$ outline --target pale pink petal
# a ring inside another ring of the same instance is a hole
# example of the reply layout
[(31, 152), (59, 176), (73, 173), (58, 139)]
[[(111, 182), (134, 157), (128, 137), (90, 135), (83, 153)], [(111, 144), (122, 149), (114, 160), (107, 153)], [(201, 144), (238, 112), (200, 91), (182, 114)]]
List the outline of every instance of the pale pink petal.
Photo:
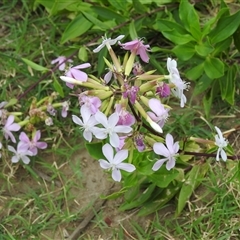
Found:
[(22, 142), (29, 143), (30, 143), (30, 139), (29, 138), (26, 134), (25, 132), (21, 132), (19, 136), (19, 138)]
[(101, 159), (99, 161), (101, 168), (106, 169), (107, 169), (111, 168), (111, 164), (105, 160)]
[(130, 133), (132, 130), (133, 129), (129, 126), (128, 126), (119, 125), (115, 127), (114, 130), (115, 132), (120, 133)]
[(20, 159), (16, 156), (13, 156), (11, 159), (11, 160), (13, 163), (17, 163), (19, 160)]
[(106, 116), (106, 115), (99, 111), (95, 114), (95, 119), (100, 123), (106, 128), (108, 128), (108, 124), (109, 126), (108, 121), (108, 120)]
[(85, 130), (84, 129), (83, 136), (85, 139), (86, 140), (89, 142), (93, 141), (92, 140), (92, 132)]
[(72, 118), (73, 122), (81, 126), (83, 126), (84, 125), (81, 119), (75, 115), (72, 115)]
[(171, 158), (171, 160), (170, 158), (168, 162), (167, 160), (166, 168), (167, 170), (171, 170), (175, 165), (175, 158)]
[(108, 119), (108, 123), (110, 127), (113, 127), (117, 125), (115, 124), (117, 124), (119, 119), (119, 115), (116, 113), (114, 113), (110, 115)]
[(153, 149), (156, 154), (161, 155), (167, 157), (169, 156), (169, 151), (165, 146), (163, 143), (154, 143), (153, 148)]
[(136, 170), (136, 168), (133, 164), (125, 163), (121, 163), (119, 164), (118, 164), (117, 168), (118, 166), (118, 168), (128, 172), (132, 172)]
[(152, 169), (153, 171), (157, 171), (163, 164), (167, 159), (162, 159), (158, 160), (153, 166)]
[(111, 145), (107, 143), (108, 144), (106, 144), (102, 147), (102, 151), (107, 160), (111, 163), (113, 163), (113, 153), (114, 155), (113, 149)]
[(112, 172), (112, 176), (113, 180), (117, 181), (118, 182), (122, 181), (121, 180), (121, 173), (119, 169), (114, 169)]
[(115, 157), (114, 158), (112, 163), (117, 165), (126, 159), (127, 159), (128, 155), (128, 150), (124, 149), (125, 150), (122, 150), (116, 153)]
[(28, 164), (29, 164), (30, 160), (27, 156), (22, 156), (22, 159), (23, 163)]
[(92, 65), (89, 63), (83, 63), (85, 64), (78, 65), (73, 67), (73, 68), (78, 69), (84, 69), (89, 67)]
[(118, 135), (114, 132), (110, 135), (110, 143), (112, 146), (116, 148), (120, 146), (120, 140)]

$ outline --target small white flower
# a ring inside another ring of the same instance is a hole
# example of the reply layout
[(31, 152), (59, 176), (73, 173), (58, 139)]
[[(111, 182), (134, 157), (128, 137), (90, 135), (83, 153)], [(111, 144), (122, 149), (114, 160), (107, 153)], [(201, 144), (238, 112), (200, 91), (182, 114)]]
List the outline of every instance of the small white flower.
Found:
[(94, 116), (91, 116), (91, 112), (87, 110), (85, 106), (82, 106), (80, 110), (81, 116), (82, 116), (82, 120), (78, 117), (76, 115), (72, 115), (72, 118), (73, 122), (81, 126), (80, 129), (84, 129), (83, 136), (88, 142), (91, 142), (92, 140), (92, 131), (94, 126), (98, 123), (95, 118)]
[(125, 149), (123, 150), (118, 151), (114, 157), (114, 152), (112, 147), (111, 145), (107, 143), (102, 148), (103, 153), (107, 160), (101, 159), (99, 160), (100, 166), (104, 169), (111, 169), (112, 171), (112, 178), (116, 181), (120, 182), (121, 180), (121, 174), (120, 169), (128, 172), (132, 172), (136, 169), (135, 166), (129, 163), (123, 163), (123, 162), (128, 156), (128, 150)]
[(101, 38), (103, 39), (102, 44), (101, 44), (96, 48), (92, 51), (95, 53), (99, 52), (100, 50), (106, 46), (108, 49), (108, 50), (112, 47), (110, 46), (116, 44), (116, 42), (122, 40), (120, 39), (124, 38), (124, 35), (122, 35), (118, 36), (118, 37), (114, 39), (103, 37)]
[(222, 133), (219, 128), (215, 126), (215, 128), (218, 134), (216, 135), (215, 136), (215, 145), (218, 146), (217, 154), (216, 156), (216, 160), (219, 161), (219, 155), (221, 155), (221, 159), (222, 157), (223, 161), (226, 161), (227, 159), (227, 155), (223, 148), (227, 146), (228, 145), (228, 141), (223, 137)]
[(165, 77), (168, 78), (170, 82), (171, 83), (175, 85), (175, 88), (173, 89), (172, 90), (173, 95), (181, 100), (180, 105), (183, 108), (187, 100), (185, 95), (184, 95), (183, 91), (188, 89), (189, 85), (190, 84), (186, 82), (181, 79), (179, 72), (177, 68), (177, 63), (174, 59), (168, 58), (167, 61), (167, 67), (169, 74), (170, 75)]
[(113, 147), (117, 147), (116, 148), (120, 146), (120, 139), (117, 133), (128, 133), (132, 131), (132, 128), (129, 126), (121, 125), (117, 125), (119, 120), (119, 116), (116, 112), (109, 116), (109, 118), (106, 117), (106, 115), (99, 111), (95, 114), (95, 116), (96, 120), (101, 124), (102, 124), (104, 128), (94, 127), (93, 132), (96, 138), (101, 139), (106, 139), (109, 134), (110, 142), (110, 143)]

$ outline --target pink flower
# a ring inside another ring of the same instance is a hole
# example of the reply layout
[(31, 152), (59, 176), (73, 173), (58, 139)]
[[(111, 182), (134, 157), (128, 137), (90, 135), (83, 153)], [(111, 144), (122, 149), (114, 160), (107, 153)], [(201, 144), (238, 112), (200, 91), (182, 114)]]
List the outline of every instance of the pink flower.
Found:
[(161, 84), (161, 85), (156, 88), (156, 94), (159, 95), (160, 98), (164, 98), (169, 96), (170, 94), (170, 88), (168, 84), (164, 83)]
[(65, 65), (66, 67), (65, 62), (74, 62), (70, 59), (66, 60), (67, 58), (64, 56), (59, 56), (59, 57), (51, 61), (51, 65), (52, 64), (58, 63), (59, 67), (60, 72), (61, 71), (64, 71), (65, 69)]
[(159, 155), (166, 157), (164, 158), (159, 160), (153, 165), (152, 169), (153, 171), (157, 171), (163, 164), (163, 163), (167, 161), (166, 168), (168, 170), (172, 169), (175, 165), (176, 159), (177, 154), (178, 156), (179, 147), (179, 143), (177, 142), (174, 143), (174, 142), (173, 138), (171, 134), (167, 134), (166, 137), (166, 143), (167, 147), (162, 143), (154, 143), (153, 148), (154, 152)]
[(135, 119), (133, 115), (129, 113), (126, 109), (121, 106), (121, 104), (116, 104), (115, 108), (116, 110), (116, 114), (117, 112), (119, 116), (119, 120), (117, 124), (120, 125), (130, 126), (134, 124), (135, 123)]
[(128, 96), (130, 101), (133, 105), (134, 104), (137, 98), (138, 91), (141, 89), (137, 86), (131, 86), (131, 87), (127, 84), (124, 85), (124, 86), (126, 90), (126, 91), (122, 93), (123, 97), (124, 98), (128, 98)]
[[(72, 78), (81, 82), (86, 82), (88, 78), (87, 74), (84, 72), (78, 69), (83, 69), (87, 68), (91, 66), (89, 63), (85, 63), (74, 67), (69, 68), (69, 69), (66, 73), (65, 75), (68, 77)], [(73, 84), (67, 82), (66, 85), (70, 88), (72, 89), (74, 86)]]
[(8, 139), (9, 136), (11, 140), (11, 141), (15, 143), (16, 143), (16, 140), (13, 134), (12, 135), (12, 131), (15, 132), (19, 130), (20, 130), (21, 126), (19, 124), (15, 123), (14, 122), (14, 116), (12, 115), (10, 115), (7, 120), (4, 127), (3, 128), (3, 132), (6, 139)]
[(104, 169), (111, 169), (112, 171), (112, 177), (114, 181), (116, 181), (120, 182), (121, 180), (121, 174), (120, 170), (123, 170), (128, 172), (132, 172), (136, 170), (135, 166), (129, 163), (123, 163), (124, 160), (127, 159), (128, 155), (128, 150), (125, 149), (123, 150), (118, 151), (114, 157), (114, 152), (112, 147), (111, 145), (107, 143), (102, 148), (103, 153), (107, 160), (103, 159), (101, 159), (99, 160), (100, 166)]
[(136, 146), (139, 152), (140, 152), (144, 151), (146, 147), (143, 140), (143, 135), (140, 134), (134, 137), (134, 138)]
[(83, 106), (82, 107), (86, 108), (86, 111), (90, 111), (91, 114), (95, 114), (99, 109), (101, 105), (101, 100), (97, 97), (88, 96), (84, 94), (80, 94), (78, 100), (79, 100), (79, 104)]
[(38, 149), (43, 149), (47, 148), (47, 143), (43, 142), (41, 142), (37, 141), (41, 138), (41, 133), (39, 129), (35, 134), (32, 140), (30, 140), (26, 133), (22, 132), (21, 132), (19, 137), (20, 141), (24, 147), (26, 146), (33, 154), (34, 156), (37, 155), (38, 151)]
[(149, 58), (146, 52), (151, 50), (149, 45), (144, 45), (142, 40), (137, 39), (123, 44), (120, 43), (120, 44), (125, 50), (129, 50), (136, 53), (136, 55), (140, 55), (141, 60), (147, 63), (149, 62)]
[(13, 157), (11, 159), (12, 162), (15, 163), (19, 162), (20, 159), (21, 161), (22, 159), (23, 163), (27, 164), (31, 161), (30, 160), (28, 156), (33, 156), (33, 154), (29, 149), (28, 151), (28, 146), (25, 145), (21, 142), (19, 142), (17, 146), (17, 150), (16, 150), (11, 146), (8, 145), (8, 150), (14, 153)]
[(149, 105), (150, 109), (154, 112), (147, 112), (148, 116), (154, 121), (162, 128), (164, 124), (168, 117), (168, 113), (169, 109), (165, 109), (163, 104), (157, 99), (153, 99), (155, 98), (149, 100)]

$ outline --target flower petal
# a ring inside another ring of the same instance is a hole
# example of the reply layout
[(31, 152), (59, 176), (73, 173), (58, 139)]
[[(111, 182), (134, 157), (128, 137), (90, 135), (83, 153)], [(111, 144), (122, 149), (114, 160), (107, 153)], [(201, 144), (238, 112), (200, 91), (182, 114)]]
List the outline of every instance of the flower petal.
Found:
[(112, 176), (113, 180), (117, 181), (118, 182), (122, 181), (121, 180), (121, 173), (119, 169), (114, 169), (112, 172)]
[(163, 164), (167, 159), (162, 159), (158, 160), (153, 166), (152, 169), (153, 171), (157, 171)]
[(113, 163), (113, 153), (114, 155), (113, 149), (111, 145), (107, 143), (108, 144), (106, 144), (102, 147), (102, 151), (107, 160), (111, 163)]
[(154, 143), (153, 148), (153, 149), (156, 154), (164, 156), (168, 158), (170, 154), (169, 151), (163, 143)]
[(99, 161), (101, 168), (106, 169), (112, 168), (111, 167), (111, 165), (109, 164), (110, 163), (105, 160), (101, 159)]
[(130, 172), (132, 172), (136, 170), (136, 168), (133, 164), (127, 163), (121, 163), (116, 167), (118, 168), (125, 171)]
[(75, 124), (82, 126), (84, 125), (81, 119), (75, 115), (72, 115), (72, 119)]
[(127, 159), (128, 155), (128, 150), (124, 149), (125, 150), (121, 150), (117, 152), (114, 158), (112, 163), (116, 165), (118, 165), (123, 161), (126, 159)]

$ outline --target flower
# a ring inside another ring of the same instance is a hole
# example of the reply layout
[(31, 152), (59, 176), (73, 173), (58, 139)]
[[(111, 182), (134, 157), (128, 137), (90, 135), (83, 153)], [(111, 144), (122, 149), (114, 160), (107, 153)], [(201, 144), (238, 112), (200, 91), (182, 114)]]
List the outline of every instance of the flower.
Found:
[(94, 127), (93, 132), (96, 138), (101, 139), (105, 139), (109, 135), (110, 140), (110, 144), (114, 147), (116, 147), (116, 148), (120, 146), (120, 141), (119, 137), (117, 133), (128, 133), (132, 131), (132, 128), (129, 126), (117, 125), (117, 124), (119, 120), (119, 115), (116, 113), (114, 113), (107, 118), (106, 115), (99, 111), (95, 114), (95, 117), (98, 122), (104, 126), (104, 128)]
[(56, 110), (50, 103), (47, 105), (47, 111), (50, 115), (55, 116), (57, 111)]
[(149, 62), (149, 58), (146, 52), (146, 51), (150, 51), (150, 45), (144, 45), (142, 40), (137, 39), (123, 44), (120, 43), (120, 44), (125, 50), (129, 50), (136, 53), (136, 55), (140, 55), (141, 60), (147, 63)]
[(64, 56), (59, 56), (59, 57), (51, 61), (51, 65), (52, 64), (58, 63), (59, 67), (58, 67), (60, 71), (64, 71), (65, 70), (65, 66), (66, 66), (65, 62), (74, 62), (70, 59), (66, 60), (68, 59)]
[(112, 147), (111, 145), (107, 143), (102, 148), (103, 153), (107, 160), (101, 159), (99, 159), (100, 166), (104, 169), (111, 169), (112, 171), (112, 177), (114, 181), (116, 181), (120, 182), (121, 180), (121, 174), (120, 170), (123, 170), (128, 172), (132, 172), (136, 169), (134, 165), (132, 164), (126, 163), (122, 163), (128, 156), (128, 150), (125, 149), (123, 150), (118, 151), (114, 157), (114, 152)]
[(167, 161), (166, 168), (168, 170), (172, 169), (175, 165), (176, 157), (178, 155), (179, 147), (179, 142), (175, 142), (174, 144), (173, 138), (171, 134), (167, 134), (166, 137), (166, 143), (167, 147), (162, 143), (154, 143), (153, 148), (154, 152), (159, 155), (166, 157), (164, 158), (159, 160), (153, 165), (152, 169), (153, 171), (157, 171), (163, 164), (163, 163)]
[[(65, 72), (66, 77), (68, 77), (72, 78), (81, 82), (86, 82), (88, 78), (88, 75), (84, 72), (78, 69), (83, 69), (87, 68), (91, 66), (90, 63), (83, 63), (85, 64), (78, 65), (74, 67), (70, 67), (66, 73)], [(70, 88), (72, 89), (74, 86), (74, 85), (68, 82), (65, 84)]]
[(82, 120), (78, 117), (76, 115), (72, 115), (72, 119), (74, 123), (81, 126), (80, 129), (84, 129), (83, 136), (88, 142), (91, 142), (92, 140), (92, 131), (94, 126), (98, 123), (93, 115), (92, 117), (90, 111), (87, 111), (86, 108), (82, 107), (81, 107), (80, 111), (82, 118)]
[(119, 120), (117, 124), (117, 125), (121, 125), (130, 126), (134, 124), (135, 123), (135, 119), (133, 115), (129, 113), (126, 109), (121, 106), (121, 104), (116, 104), (115, 109), (116, 113), (119, 115)]
[(14, 153), (16, 155), (12, 156), (11, 161), (14, 163), (20, 162), (18, 161), (21, 160), (23, 161), (23, 163), (27, 164), (31, 161), (30, 160), (28, 156), (33, 156), (33, 154), (29, 149), (28, 151), (28, 146), (23, 144), (22, 142), (19, 142), (17, 146), (17, 150), (16, 151), (13, 147), (8, 145), (8, 150)]
[(78, 98), (80, 106), (81, 104), (84, 108), (88, 109), (88, 112), (89, 110), (91, 114), (95, 114), (99, 109), (101, 105), (101, 101), (98, 97), (88, 96), (84, 94), (79, 94), (79, 98)]
[(179, 72), (177, 68), (177, 63), (176, 61), (171, 59), (172, 58), (168, 58), (167, 61), (167, 67), (169, 74), (169, 76), (165, 76), (169, 79), (169, 81), (175, 85), (175, 87), (172, 91), (174, 95), (175, 96), (179, 98), (181, 102), (180, 101), (180, 106), (183, 108), (186, 102), (186, 97), (183, 93), (183, 89), (184, 90), (188, 89), (189, 83), (187, 83), (181, 79)]
[(215, 126), (215, 128), (218, 134), (216, 135), (215, 136), (215, 145), (218, 146), (217, 154), (216, 156), (216, 160), (219, 161), (219, 155), (221, 155), (221, 159), (222, 157), (223, 161), (226, 161), (227, 159), (227, 155), (223, 148), (227, 146), (228, 145), (228, 141), (223, 137), (222, 133), (219, 128)]
[(146, 147), (144, 143), (144, 138), (142, 134), (140, 134), (134, 137), (135, 144), (139, 152), (140, 152), (144, 151)]
[(45, 120), (45, 124), (48, 126), (49, 126), (53, 125), (53, 121), (51, 117), (47, 117)]
[(61, 113), (62, 117), (65, 117), (63, 118), (67, 117), (67, 113), (69, 109), (69, 102), (66, 101), (62, 103), (62, 109)]
[(12, 135), (12, 131), (16, 132), (16, 131), (20, 130), (21, 126), (19, 124), (15, 123), (14, 122), (14, 116), (12, 115), (10, 115), (7, 120), (4, 127), (3, 128), (3, 132), (6, 139), (8, 139), (9, 136), (11, 140), (11, 141), (15, 143), (16, 143), (16, 140), (13, 134)]
[(28, 150), (30, 150), (33, 154), (33, 156), (37, 155), (38, 151), (38, 149), (43, 149), (47, 148), (47, 143), (43, 142), (41, 142), (37, 141), (41, 138), (41, 134), (40, 130), (37, 130), (31, 141), (28, 136), (27, 136), (25, 132), (21, 132), (19, 137), (20, 141), (21, 142), (23, 146), (27, 146)]
[(123, 97), (124, 98), (128, 98), (128, 96), (130, 101), (133, 105), (134, 104), (137, 98), (137, 95), (140, 89), (138, 86), (131, 86), (131, 88), (128, 84), (124, 84), (124, 88), (125, 86), (126, 91), (122, 93)]
[(122, 40), (120, 39), (124, 38), (124, 35), (121, 35), (116, 38), (114, 39), (104, 37), (101, 38), (103, 39), (102, 44), (101, 44), (96, 48), (92, 51), (95, 53), (99, 52), (102, 49), (106, 46), (108, 49), (108, 51), (111, 47), (109, 46), (112, 45), (116, 44), (116, 42)]
[(168, 117), (168, 113), (169, 109), (165, 109), (163, 104), (157, 99), (153, 99), (155, 98), (151, 99), (150, 99), (148, 104), (149, 104), (150, 109), (154, 112), (147, 112), (147, 113), (152, 120), (159, 124), (160, 127), (162, 128), (164, 124)]
[(170, 88), (168, 84), (164, 83), (161, 84), (161, 85), (156, 88), (156, 94), (159, 95), (160, 98), (164, 98), (169, 96), (170, 94)]

